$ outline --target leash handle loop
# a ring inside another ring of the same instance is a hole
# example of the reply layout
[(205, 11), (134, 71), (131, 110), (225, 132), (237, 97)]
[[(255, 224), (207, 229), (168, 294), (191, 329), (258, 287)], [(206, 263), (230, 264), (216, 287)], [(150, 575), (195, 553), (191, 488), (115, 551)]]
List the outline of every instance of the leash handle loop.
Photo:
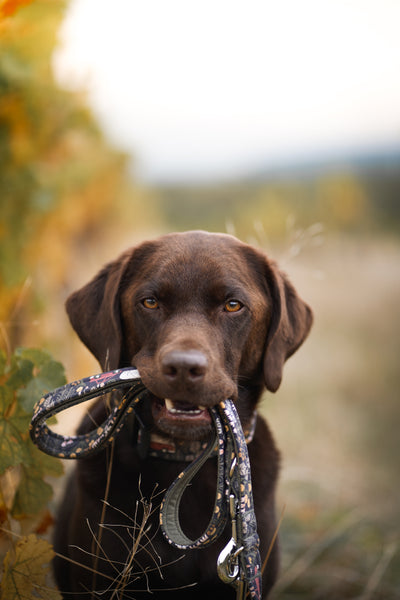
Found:
[[(167, 491), (160, 507), (160, 523), (163, 534), (169, 543), (175, 547), (183, 550), (203, 547), (212, 543), (218, 538), (226, 524), (227, 516), (226, 508), (227, 504), (226, 500), (221, 494), (221, 490), (224, 490), (225, 467), (223, 457), (224, 434), (222, 426), (212, 409), (211, 414), (214, 420), (216, 433), (202, 454), (189, 465), (176, 479)], [(190, 482), (214, 451), (218, 444), (218, 454), (222, 459), (218, 458), (217, 484), (214, 508), (209, 524), (203, 534), (195, 540), (191, 540), (182, 530), (179, 520), (179, 509), (183, 494)]]
[[(124, 368), (82, 379), (61, 387), (44, 396), (36, 405), (30, 426), (30, 435), (33, 442), (43, 451), (53, 456), (71, 459), (83, 457), (98, 451), (113, 440), (113, 436), (119, 432), (123, 425), (125, 416), (133, 411), (135, 406), (147, 392), (140, 379), (139, 371), (132, 368)], [(56, 433), (49, 428), (46, 422), (50, 417), (66, 409), (91, 399), (121, 388), (128, 388), (127, 393), (114, 405), (108, 418), (91, 432), (84, 435), (70, 436), (63, 436)]]

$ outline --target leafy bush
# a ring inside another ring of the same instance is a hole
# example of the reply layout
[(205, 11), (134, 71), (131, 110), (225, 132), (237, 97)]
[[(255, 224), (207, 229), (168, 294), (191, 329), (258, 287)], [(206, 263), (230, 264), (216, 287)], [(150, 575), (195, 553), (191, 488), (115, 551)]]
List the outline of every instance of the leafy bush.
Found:
[(39, 451), (30, 440), (29, 427), (34, 404), (48, 391), (65, 383), (64, 367), (59, 363), (54, 361), (47, 352), (36, 349), (19, 349), (10, 357), (6, 357), (5, 353), (0, 350), (0, 560), (3, 564), (3, 571), (0, 586), (0, 600), (34, 597), (55, 600), (61, 599), (60, 593), (46, 586), (48, 566), (53, 556), (52, 546), (44, 539), (37, 537), (37, 533), (45, 533), (51, 521), (48, 504), (53, 494), (53, 488), (45, 478), (61, 476), (63, 472), (62, 462)]

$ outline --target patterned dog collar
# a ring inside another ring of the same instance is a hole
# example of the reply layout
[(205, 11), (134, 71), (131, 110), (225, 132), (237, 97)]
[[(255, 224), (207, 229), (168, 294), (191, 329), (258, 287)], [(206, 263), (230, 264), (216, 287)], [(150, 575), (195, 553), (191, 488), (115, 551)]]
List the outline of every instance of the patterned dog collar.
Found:
[[(149, 447), (146, 455), (153, 458), (159, 458), (170, 461), (191, 462), (197, 458), (201, 453), (205, 451), (208, 445), (208, 441), (197, 441), (183, 442), (175, 441), (169, 437), (163, 436), (159, 433), (151, 432), (150, 437)], [(257, 421), (257, 411), (254, 411), (251, 419), (247, 426), (243, 431), (246, 444), (250, 444), (253, 440)], [(140, 446), (143, 438), (146, 434), (143, 429), (139, 429), (138, 436), (138, 445)], [(217, 456), (218, 452), (218, 448), (216, 445), (210, 456)]]

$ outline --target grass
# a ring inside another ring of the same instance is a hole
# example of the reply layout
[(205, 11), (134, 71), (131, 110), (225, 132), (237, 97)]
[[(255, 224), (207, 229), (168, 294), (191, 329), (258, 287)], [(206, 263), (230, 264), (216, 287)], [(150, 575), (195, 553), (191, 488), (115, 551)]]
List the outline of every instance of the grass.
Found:
[(349, 239), (336, 237), (327, 239), (320, 249), (305, 248), (302, 257), (284, 266), (302, 295), (315, 310), (315, 325), (308, 341), (287, 364), (283, 385), (275, 396), (267, 395), (262, 409), (271, 426), (283, 455), (283, 461), (278, 506), (287, 505), (281, 529), (282, 565), (281, 575), (272, 597), (277, 600), (302, 599), (331, 599), (388, 600), (400, 597), (400, 510), (398, 501), (400, 486), (398, 462), (399, 452), (398, 428), (400, 421), (398, 357), (400, 353), (400, 244), (394, 240)]

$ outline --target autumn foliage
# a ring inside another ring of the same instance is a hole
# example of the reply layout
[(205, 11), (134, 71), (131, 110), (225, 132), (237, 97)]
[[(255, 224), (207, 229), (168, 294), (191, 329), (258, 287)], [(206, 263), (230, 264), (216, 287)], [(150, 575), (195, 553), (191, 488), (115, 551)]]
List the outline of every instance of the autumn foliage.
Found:
[[(87, 106), (83, 94), (60, 89), (54, 78), (51, 59), (57, 43), (57, 32), (67, 5), (64, 0), (37, 0), (21, 8), (11, 16), (0, 21), (0, 323), (4, 339), (13, 347), (26, 343), (26, 333), (45, 305), (64, 302), (56, 294), (72, 287), (76, 265), (82, 264), (82, 257), (105, 245), (118, 228), (118, 236), (129, 223), (133, 230), (142, 224), (150, 204), (128, 177), (126, 156), (109, 145)], [(24, 3), (7, 1), (1, 5), (2, 14), (10, 14)], [(36, 344), (44, 340), (36, 333)]]
[(63, 472), (61, 462), (40, 452), (32, 443), (29, 436), (29, 425), (34, 405), (42, 396), (46, 392), (65, 383), (63, 367), (52, 359), (46, 352), (31, 349), (17, 350), (9, 359), (0, 351), (0, 565), (3, 561), (0, 588), (0, 600), (9, 600), (32, 597), (58, 599), (61, 595), (46, 588), (46, 579), (53, 553), (52, 549), (48, 542), (37, 537), (34, 533), (44, 533), (51, 523), (51, 519), (47, 509), (48, 503), (53, 494), (53, 488), (45, 479), (49, 477), (59, 477)]
[[(51, 479), (62, 474), (61, 462), (37, 450), (30, 440), (28, 430), (34, 404), (43, 394), (65, 382), (63, 367), (43, 351), (13, 348), (29, 343), (43, 344), (50, 339), (65, 340), (59, 316), (66, 293), (76, 285), (76, 271), (85, 261), (85, 254), (101, 253), (101, 248), (133, 222), (133, 229), (143, 223), (149, 213), (150, 202), (143, 202), (143, 194), (128, 177), (126, 156), (109, 145), (87, 106), (83, 94), (60, 89), (55, 80), (52, 68), (52, 55), (57, 43), (57, 33), (68, 3), (63, 0), (0, 0), (0, 348), (0, 403), (0, 600), (35, 597), (56, 600), (61, 595), (45, 586), (53, 552), (48, 542), (35, 536), (47, 533), (52, 520), (48, 507), (53, 494)], [(46, 310), (46, 319), (39, 321)]]
[(34, 0), (0, 0), (0, 17), (8, 17), (12, 15), (21, 7), (25, 5), (29, 4)]

